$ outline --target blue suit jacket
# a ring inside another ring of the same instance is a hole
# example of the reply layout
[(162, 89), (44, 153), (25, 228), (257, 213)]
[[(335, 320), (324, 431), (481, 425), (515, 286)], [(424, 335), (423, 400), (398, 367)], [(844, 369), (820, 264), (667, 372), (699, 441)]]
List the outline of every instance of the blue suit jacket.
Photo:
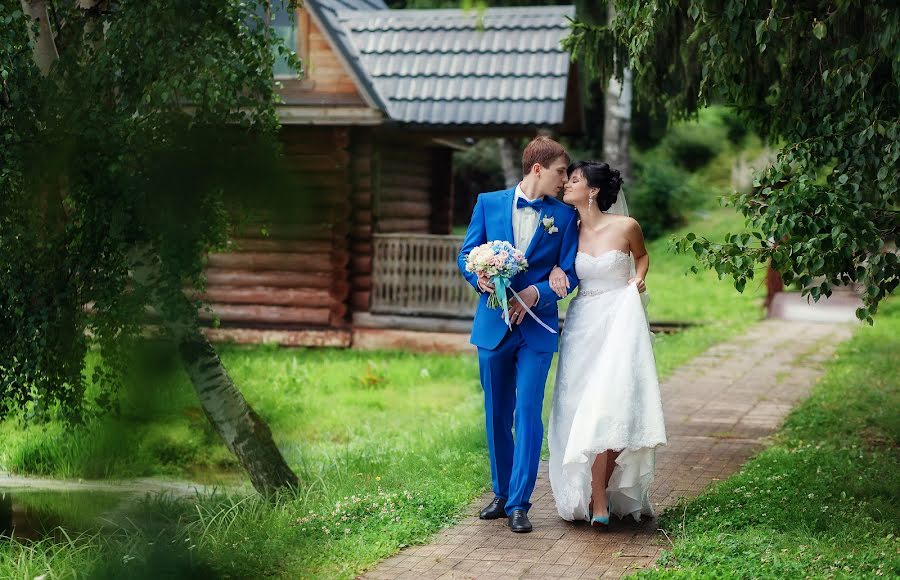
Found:
[[(559, 265), (568, 276), (572, 292), (578, 284), (574, 266), (578, 242), (578, 234), (575, 211), (564, 203), (546, 196), (538, 227), (525, 254), (529, 266), (526, 272), (520, 273), (511, 279), (511, 287), (518, 292), (534, 284), (540, 295), (537, 306), (531, 310), (548, 326), (558, 331), (558, 295), (550, 289), (548, 278), (554, 266)], [(488, 241), (505, 240), (515, 245), (512, 223), (512, 206), (515, 189), (479, 194), (458, 259), (458, 267), (468, 282), (479, 292), (476, 275), (465, 270), (467, 256), (472, 249)], [(487, 293), (481, 293), (471, 333), (471, 342), (480, 348), (495, 349), (509, 330), (504, 321), (501, 310), (487, 308)], [(558, 335), (545, 330), (527, 314), (520, 326), (524, 338), (529, 347), (538, 352), (556, 352), (558, 348)], [(552, 217), (559, 231), (551, 234), (544, 229), (542, 221), (545, 217)]]

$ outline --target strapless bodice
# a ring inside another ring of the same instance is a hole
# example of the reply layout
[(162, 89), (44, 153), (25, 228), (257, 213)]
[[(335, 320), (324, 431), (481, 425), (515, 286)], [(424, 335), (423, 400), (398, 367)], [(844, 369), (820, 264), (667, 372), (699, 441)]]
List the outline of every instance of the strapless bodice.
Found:
[(618, 250), (609, 250), (597, 256), (578, 251), (575, 262), (575, 270), (580, 282), (579, 294), (586, 295), (602, 292), (626, 286), (631, 276), (631, 260), (630, 255)]

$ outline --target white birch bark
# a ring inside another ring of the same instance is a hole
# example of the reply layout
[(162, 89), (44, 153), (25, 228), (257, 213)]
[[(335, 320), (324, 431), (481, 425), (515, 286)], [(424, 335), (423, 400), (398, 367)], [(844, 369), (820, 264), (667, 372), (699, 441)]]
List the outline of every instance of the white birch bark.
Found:
[[(107, 0), (77, 0), (77, 5), (82, 11), (89, 12)], [(95, 30), (98, 19), (94, 17), (89, 16), (86, 20), (84, 28), (84, 32), (86, 36), (90, 36)], [(97, 43), (95, 43), (95, 49)]]
[[(630, 68), (625, 68), (622, 82), (611, 76), (606, 92), (605, 101), (603, 147), (604, 160), (613, 168), (619, 170), (623, 179), (628, 179), (631, 174), (631, 162), (629, 152), (629, 139), (632, 103), (632, 74)], [(614, 2), (609, 2), (608, 7), (608, 21), (612, 22), (615, 17)]]
[(179, 350), (186, 369), (206, 415), (230, 450), (248, 474), (255, 489), (261, 493), (266, 494), (298, 485), (298, 479), (288, 465), (274, 442), (271, 432), (265, 422), (258, 416), (235, 386), (210, 342), (197, 328), (178, 336)]
[(507, 188), (512, 188), (521, 180), (522, 174), (520, 165), (516, 163), (518, 155), (508, 138), (497, 138), (498, 150), (504, 177), (504, 183)]
[(47, 76), (52, 66), (59, 58), (57, 48), (50, 27), (47, 5), (44, 0), (20, 0), (24, 14), (37, 23), (38, 27), (37, 35), (30, 24), (27, 31), (32, 44), (32, 52), (34, 60), (43, 76)]
[[(165, 326), (176, 340), (181, 357), (204, 412), (219, 434), (226, 446), (236, 457), (249, 476), (254, 488), (261, 493), (267, 495), (281, 489), (296, 487), (300, 481), (287, 464), (274, 441), (267, 425), (254, 411), (236, 387), (209, 340), (194, 326), (168, 321)], [(130, 257), (134, 281), (141, 285), (150, 285), (155, 282), (158, 260), (150, 248), (143, 246), (133, 251)]]

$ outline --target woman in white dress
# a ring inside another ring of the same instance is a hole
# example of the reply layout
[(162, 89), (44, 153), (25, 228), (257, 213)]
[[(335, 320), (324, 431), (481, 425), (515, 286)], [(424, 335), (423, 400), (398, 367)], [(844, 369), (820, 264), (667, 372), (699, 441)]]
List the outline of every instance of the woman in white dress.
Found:
[[(569, 306), (562, 336), (549, 430), (550, 480), (558, 511), (565, 520), (589, 520), (594, 527), (607, 528), (611, 512), (622, 517), (630, 514), (639, 522), (641, 515), (655, 515), (648, 495), (654, 472), (655, 448), (666, 443), (664, 420), (648, 322), (642, 297), (650, 263), (639, 224), (632, 218), (609, 211), (617, 201), (622, 180), (618, 171), (601, 162), (577, 162), (570, 167), (563, 200), (577, 208), (580, 217), (579, 246), (575, 264), (581, 287)], [(568, 279), (558, 267), (550, 276), (551, 287), (561, 295), (567, 293)]]

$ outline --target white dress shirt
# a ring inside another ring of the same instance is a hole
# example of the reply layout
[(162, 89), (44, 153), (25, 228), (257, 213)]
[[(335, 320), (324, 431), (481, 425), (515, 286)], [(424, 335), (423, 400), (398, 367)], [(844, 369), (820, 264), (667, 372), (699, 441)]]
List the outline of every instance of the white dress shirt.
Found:
[(512, 206), (512, 221), (515, 247), (524, 253), (528, 248), (536, 232), (539, 221), (539, 212), (527, 207), (519, 208), (515, 207), (519, 196), (529, 202), (532, 201), (526, 197), (519, 184), (516, 188)]
[[(512, 221), (515, 247), (524, 253), (528, 248), (536, 232), (540, 217), (539, 212), (527, 207), (517, 208), (517, 199), (520, 197), (528, 201), (534, 201), (527, 198), (521, 188), (521, 184), (517, 184), (513, 198), (512, 209)], [(540, 297), (539, 294), (534, 306), (539, 302)]]

